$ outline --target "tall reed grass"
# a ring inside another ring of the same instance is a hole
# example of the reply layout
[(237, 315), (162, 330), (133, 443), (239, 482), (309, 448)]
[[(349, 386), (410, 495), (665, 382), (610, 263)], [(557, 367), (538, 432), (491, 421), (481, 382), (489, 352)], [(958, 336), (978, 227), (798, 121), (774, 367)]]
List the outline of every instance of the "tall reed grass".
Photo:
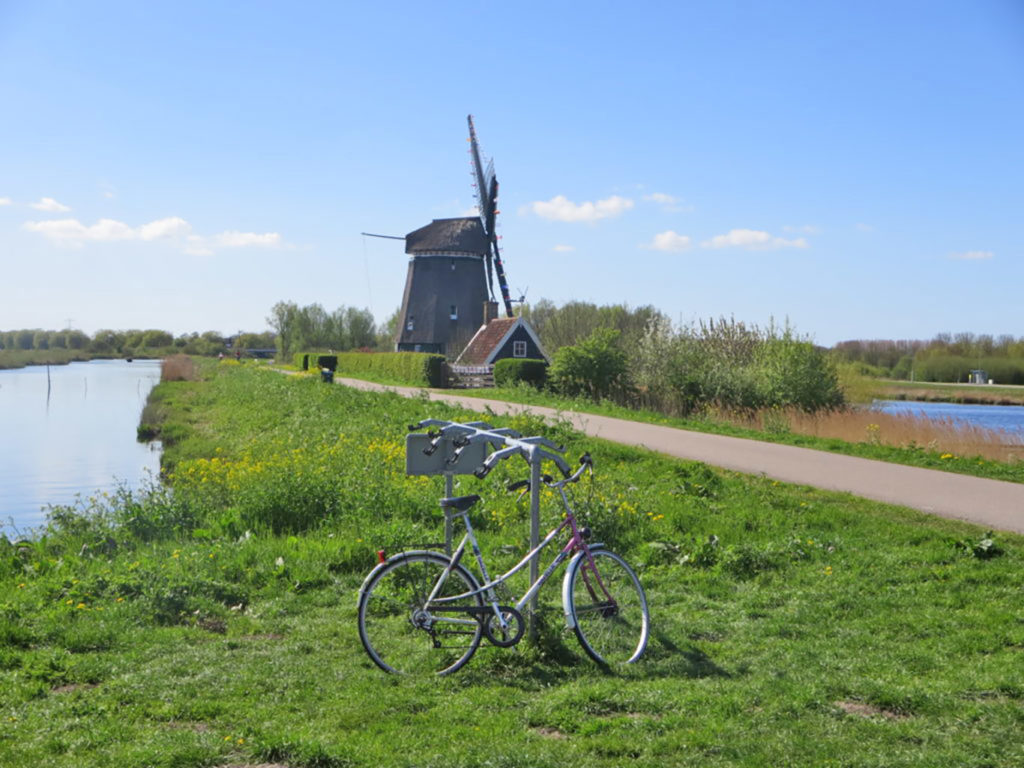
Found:
[(811, 413), (792, 408), (788, 409), (765, 409), (749, 414), (737, 412), (719, 412), (714, 415), (715, 420), (770, 433), (789, 433), (841, 440), (854, 443), (867, 443), (902, 448), (915, 448), (937, 452), (950, 457), (978, 457), (995, 461), (1012, 463), (1024, 460), (1024, 444), (1020, 436), (1005, 430), (993, 430), (966, 424), (950, 418), (930, 418), (913, 414), (890, 414), (871, 408), (847, 408)]
[(195, 364), (189, 356), (182, 354), (171, 356), (163, 360), (161, 368), (161, 381), (198, 381), (200, 377)]

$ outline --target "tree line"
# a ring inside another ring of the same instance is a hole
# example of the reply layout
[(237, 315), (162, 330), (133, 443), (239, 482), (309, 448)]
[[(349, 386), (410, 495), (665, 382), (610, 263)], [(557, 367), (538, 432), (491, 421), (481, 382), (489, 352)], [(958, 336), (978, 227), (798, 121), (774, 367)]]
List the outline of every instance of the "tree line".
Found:
[(273, 332), (243, 333), (233, 336), (226, 336), (217, 331), (195, 332), (175, 336), (168, 331), (157, 329), (139, 330), (123, 330), (101, 329), (90, 335), (80, 330), (72, 329), (62, 330), (20, 329), (0, 332), (0, 351), (23, 351), (67, 350), (94, 355), (126, 355), (172, 351), (198, 355), (216, 355), (226, 350), (230, 339), (234, 348), (251, 349), (267, 349), (275, 347), (275, 340)]
[(394, 328), (378, 328), (371, 311), (342, 305), (330, 313), (318, 302), (303, 307), (293, 302), (280, 301), (273, 306), (267, 322), (274, 332), (279, 358), (287, 361), (296, 352), (329, 350), (334, 351), (392, 349)]
[(987, 376), (998, 383), (1013, 384), (1024, 384), (1024, 337), (1000, 336), (965, 332), (956, 334), (942, 333), (929, 340), (855, 340), (840, 342), (832, 350), (836, 361), (859, 364), (865, 373), (905, 380), (948, 382), (966, 382), (972, 370), (983, 369)]

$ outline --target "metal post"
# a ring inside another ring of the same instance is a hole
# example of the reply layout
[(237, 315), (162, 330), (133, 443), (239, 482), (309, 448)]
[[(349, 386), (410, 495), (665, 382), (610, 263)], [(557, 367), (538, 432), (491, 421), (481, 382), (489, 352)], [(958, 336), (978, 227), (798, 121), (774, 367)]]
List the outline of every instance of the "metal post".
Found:
[[(446, 514), (444, 523), (445, 551), (449, 557), (452, 553), (452, 543), (453, 525), (451, 516)], [(445, 498), (449, 498), (453, 496), (453, 479), (454, 475), (450, 472), (444, 473), (445, 485)]]
[[(538, 546), (540, 539), (540, 522), (539, 517), (541, 482), (541, 459), (537, 450), (533, 448), (530, 452), (530, 462), (531, 474), (530, 478), (531, 498), (531, 521), (530, 546), (531, 550)], [(535, 618), (538, 597), (536, 592), (529, 603), (528, 629), (531, 640), (536, 641), (536, 629)], [(531, 560), (530, 567), (530, 584), (535, 583), (539, 575), (540, 555), (538, 551)]]

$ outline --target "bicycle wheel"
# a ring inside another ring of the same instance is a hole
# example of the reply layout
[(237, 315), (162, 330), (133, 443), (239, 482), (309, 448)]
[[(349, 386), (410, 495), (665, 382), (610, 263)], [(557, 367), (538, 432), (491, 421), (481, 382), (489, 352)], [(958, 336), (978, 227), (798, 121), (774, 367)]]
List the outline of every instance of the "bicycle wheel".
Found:
[[(452, 609), (480, 606), (484, 603), (480, 594), (424, 609), (426, 601), (448, 566), (450, 559), (439, 553), (423, 551), (407, 553), (371, 573), (361, 589), (358, 610), (358, 625), (361, 641), (372, 660), (386, 672), (414, 675), (447, 674), (456, 671), (470, 659), (480, 643), (482, 631), (480, 624), (472, 613)], [(451, 572), (436, 597), (454, 596), (477, 589), (476, 579), (462, 565), (457, 565)]]
[(618, 555), (604, 549), (591, 549), (594, 565), (581, 553), (574, 558), (566, 574), (563, 589), (566, 613), (580, 643), (587, 654), (600, 664), (612, 666), (636, 661), (645, 650), (649, 632), (649, 613), (645, 594), (637, 576), (627, 563)]

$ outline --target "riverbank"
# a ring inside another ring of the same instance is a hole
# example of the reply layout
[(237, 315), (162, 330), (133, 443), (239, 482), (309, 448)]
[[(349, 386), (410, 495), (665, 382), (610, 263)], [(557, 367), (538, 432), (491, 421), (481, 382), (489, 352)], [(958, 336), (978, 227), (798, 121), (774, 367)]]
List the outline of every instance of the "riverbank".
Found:
[(898, 400), (987, 405), (1024, 405), (1024, 386), (996, 385), (977, 385), (911, 382), (892, 380), (873, 380), (872, 393), (875, 400)]
[[(356, 591), (376, 552), (439, 539), (441, 480), (404, 476), (404, 426), (427, 416), (468, 419), (475, 415), (445, 405), (324, 385), (312, 376), (285, 377), (253, 366), (204, 365), (204, 380), (163, 383), (153, 393), (175, 438), (166, 455), (174, 493), (159, 487), (55, 512), (50, 529), (37, 542), (0, 544), (0, 763), (9, 766), (237, 765), (267, 763), (292, 766), (475, 765), (499, 755), (518, 755), (525, 766), (556, 766), (571, 758), (595, 766), (684, 764), (824, 766), (841, 753), (850, 764), (963, 766), (966, 755), (999, 766), (1024, 760), (1019, 738), (1024, 630), (1011, 607), (1022, 589), (1024, 540), (863, 500), (721, 471), (583, 437), (563, 422), (547, 428), (528, 416), (494, 421), (567, 444), (570, 457), (588, 449), (596, 459), (596, 476), (575, 489), (581, 512), (599, 536), (637, 565), (652, 606), (653, 632), (646, 656), (632, 668), (610, 676), (589, 663), (561, 624), (557, 585), (546, 588), (539, 643), (510, 650), (484, 649), (454, 678), (426, 682), (385, 677), (364, 655), (355, 630)], [(474, 521), (489, 564), (507, 566), (521, 555), (529, 514), (500, 489), (526, 469), (506, 461), (484, 481), (460, 477), (457, 493), (481, 493), (485, 501)]]
[(106, 353), (93, 353), (80, 350), (71, 350), (55, 349), (53, 350), (0, 350), (0, 370), (11, 370), (34, 366), (59, 366), (66, 365), (76, 362), (86, 362), (94, 360), (158, 360), (177, 351), (154, 350), (128, 357)]
[(0, 370), (8, 370), (22, 368), (34, 365), (66, 365), (72, 362), (83, 362), (96, 358), (93, 354), (80, 350), (76, 350), (54, 349), (56, 350), (0, 350)]

